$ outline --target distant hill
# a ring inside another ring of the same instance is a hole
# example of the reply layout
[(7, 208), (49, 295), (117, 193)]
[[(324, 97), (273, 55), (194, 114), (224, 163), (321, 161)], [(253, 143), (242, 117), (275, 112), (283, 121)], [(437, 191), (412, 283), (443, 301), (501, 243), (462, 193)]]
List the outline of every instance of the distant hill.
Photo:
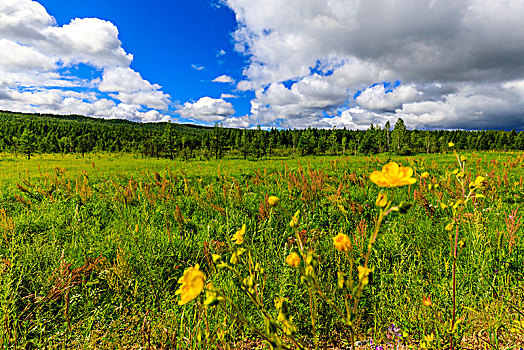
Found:
[(82, 153), (94, 151), (125, 152), (135, 152), (140, 151), (145, 154), (158, 156), (168, 148), (173, 156), (176, 151), (188, 146), (197, 147), (213, 128), (189, 124), (167, 123), (142, 123), (119, 119), (109, 119), (95, 118), (78, 115), (61, 115), (30, 113), (22, 113), (7, 111), (0, 111), (0, 151), (7, 151), (25, 153), (29, 158), (31, 153), (37, 152), (48, 153), (68, 153), (73, 152)]
[(169, 123), (164, 122), (156, 123), (150, 122), (144, 123), (131, 121), (123, 119), (109, 119), (89, 117), (75, 114), (67, 115), (44, 114), (36, 113), (24, 113), (0, 110), (0, 120), (8, 120), (24, 122), (28, 121), (36, 123), (57, 122), (70, 122), (87, 123), (114, 126), (126, 126), (148, 130), (163, 130), (167, 125), (171, 125), (175, 130), (183, 133), (196, 134), (209, 131), (213, 128), (204, 126), (191, 124)]

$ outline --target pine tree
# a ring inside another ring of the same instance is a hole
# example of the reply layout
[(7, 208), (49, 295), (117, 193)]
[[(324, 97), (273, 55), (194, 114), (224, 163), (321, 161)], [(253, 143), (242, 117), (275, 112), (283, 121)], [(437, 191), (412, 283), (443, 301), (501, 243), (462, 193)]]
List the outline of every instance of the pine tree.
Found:
[(34, 133), (28, 128), (26, 128), (18, 140), (19, 146), (19, 150), (26, 155), (28, 160), (31, 158), (31, 154), (34, 152), (36, 144), (36, 137)]

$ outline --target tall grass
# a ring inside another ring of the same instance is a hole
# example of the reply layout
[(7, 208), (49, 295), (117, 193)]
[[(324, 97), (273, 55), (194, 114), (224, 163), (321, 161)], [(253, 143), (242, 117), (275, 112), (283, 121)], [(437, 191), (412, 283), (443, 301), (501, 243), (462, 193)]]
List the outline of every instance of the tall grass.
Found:
[[(370, 255), (369, 266), (374, 268), (371, 282), (364, 290), (351, 326), (357, 339), (379, 343), (445, 348), (450, 346), (450, 334), (456, 349), (476, 342), (485, 348), (501, 349), (522, 344), (524, 332), (523, 290), (524, 244), (522, 238), (523, 155), (508, 153), (466, 153), (467, 163), (464, 179), (466, 185), (483, 175), (486, 184), (476, 191), (486, 198), (470, 200), (457, 215), (440, 204), (454, 205), (463, 192), (453, 172), (458, 166), (454, 154), (408, 157), (307, 157), (295, 159), (198, 161), (190, 162), (148, 159), (126, 154), (92, 154), (85, 157), (41, 155), (28, 161), (8, 154), (0, 154), (0, 337), (3, 348), (174, 348), (178, 349), (233, 348), (257, 344), (273, 333), (282, 343), (266, 342), (267, 346), (297, 348), (350, 343), (350, 330), (333, 305), (342, 308), (349, 295), (337, 286), (339, 270), (358, 284), (357, 267), (363, 264), (380, 209), (375, 204), (380, 189), (368, 179), (370, 173), (392, 160), (413, 168), (418, 183), (394, 190), (395, 203), (406, 202), (414, 204), (406, 214), (391, 213), (384, 219)], [(177, 282), (187, 268), (198, 265), (222, 296), (232, 302), (220, 307), (204, 305), (205, 295), (180, 307)], [(254, 276), (259, 292), (256, 304), (243, 289), (243, 280), (219, 267), (212, 254), (220, 255), (226, 263), (239, 248), (231, 237), (245, 224), (243, 262), (235, 266), (242, 278)], [(304, 270), (289, 267), (284, 261), (291, 252), (296, 251), (301, 240), (306, 260), (308, 252), (315, 252), (315, 276), (325, 298), (303, 280)], [(355, 265), (333, 247), (333, 237), (342, 232), (351, 238), (350, 256)], [(281, 322), (282, 302), (275, 306), (275, 298), (286, 299), (285, 319), (297, 326), (292, 338), (286, 335)], [(300, 210), (299, 226), (295, 230), (288, 225), (295, 211)], [(459, 240), (445, 228), (453, 219), (459, 231)], [(280, 198), (280, 206), (271, 208), (267, 200), (271, 194)], [(275, 318), (276, 328), (266, 320)], [(427, 171), (429, 178), (419, 177)]]

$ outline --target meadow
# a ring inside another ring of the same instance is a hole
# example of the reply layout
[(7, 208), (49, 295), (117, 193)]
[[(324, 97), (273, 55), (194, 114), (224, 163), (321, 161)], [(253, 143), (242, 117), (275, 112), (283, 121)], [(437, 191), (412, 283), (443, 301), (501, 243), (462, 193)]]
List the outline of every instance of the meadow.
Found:
[[(447, 153), (399, 157), (387, 155), (278, 158), (255, 161), (236, 159), (191, 161), (145, 158), (133, 154), (35, 155), (30, 160), (5, 153), (0, 155), (0, 333), (2, 348), (169, 349), (345, 349), (356, 343), (363, 349), (409, 348), (446, 349), (519, 349), (524, 347), (524, 243), (522, 236), (524, 156), (521, 152), (455, 152), (451, 147)], [(400, 182), (391, 182), (386, 164), (401, 164)]]

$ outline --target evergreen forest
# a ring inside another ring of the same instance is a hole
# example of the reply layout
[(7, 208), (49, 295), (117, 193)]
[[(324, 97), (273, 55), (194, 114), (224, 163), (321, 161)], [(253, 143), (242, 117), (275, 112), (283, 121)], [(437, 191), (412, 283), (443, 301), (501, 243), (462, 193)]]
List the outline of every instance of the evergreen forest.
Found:
[(372, 125), (366, 130), (348, 130), (344, 128), (322, 129), (309, 128), (305, 129), (281, 130), (276, 129), (264, 130), (260, 126), (255, 129), (224, 128), (219, 122), (212, 127), (187, 124), (165, 123), (141, 123), (117, 119), (103, 119), (74, 115), (63, 116), (44, 114), (29, 114), (0, 111), (0, 151), (24, 154), (29, 158), (35, 153), (75, 153), (83, 155), (88, 152), (126, 152), (139, 153), (146, 157), (188, 159), (197, 157), (201, 159), (232, 157), (240, 157), (244, 159), (257, 159), (275, 156), (302, 155), (363, 155), (387, 152), (398, 155), (409, 155), (421, 153), (437, 153), (447, 149), (448, 142), (453, 142), (456, 149), (470, 151), (495, 151), (524, 150), (524, 133), (520, 131), (488, 130), (409, 130), (400, 117), (392, 127), (388, 121), (384, 126)]

